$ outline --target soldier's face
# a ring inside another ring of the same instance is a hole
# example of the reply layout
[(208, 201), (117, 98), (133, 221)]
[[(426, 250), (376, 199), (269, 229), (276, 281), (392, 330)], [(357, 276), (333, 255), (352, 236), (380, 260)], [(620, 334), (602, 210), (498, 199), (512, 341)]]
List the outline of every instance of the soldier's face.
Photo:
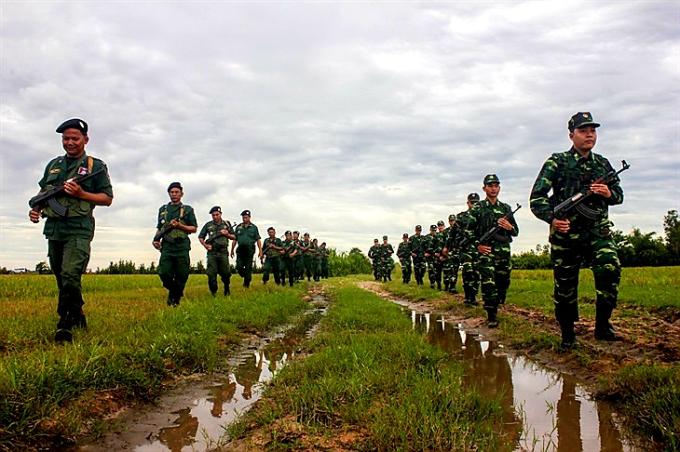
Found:
[(386, 244), (388, 243), (388, 239), (383, 239), (383, 243)]
[(80, 157), (84, 153), (85, 147), (89, 140), (89, 137), (83, 135), (80, 130), (76, 129), (66, 129), (62, 134), (62, 144), (64, 149), (69, 157)]
[(285, 234), (286, 241), (287, 240), (291, 240), (291, 234), (289, 233), (287, 234)]
[(455, 223), (455, 220), (449, 220), (449, 223), (450, 227), (453, 227)]
[(172, 188), (172, 189), (168, 191), (169, 196), (171, 201), (171, 203), (175, 203), (175, 204), (180, 202), (183, 195), (183, 192), (178, 188)]
[(595, 145), (597, 140), (597, 135), (596, 128), (592, 127), (581, 127), (583, 128), (578, 128), (569, 134), (569, 137), (573, 143), (574, 147), (579, 151), (583, 152), (587, 152), (591, 150)]
[(442, 231), (446, 228), (442, 225), (439, 225), (438, 228), (439, 232), (444, 232)]
[(213, 221), (214, 221), (219, 223), (221, 220), (221, 212), (217, 211), (215, 211), (211, 214), (212, 216)]
[(497, 183), (491, 183), (484, 186), (483, 189), (487, 197), (488, 198), (493, 199), (497, 198), (500, 191), (500, 185)]
[(268, 234), (270, 238), (274, 238), (275, 234), (275, 230), (270, 230), (269, 229)]
[(250, 215), (243, 215), (242, 217), (243, 223), (248, 224), (250, 223)]
[(403, 242), (406, 243), (408, 242), (408, 237), (403, 237)]

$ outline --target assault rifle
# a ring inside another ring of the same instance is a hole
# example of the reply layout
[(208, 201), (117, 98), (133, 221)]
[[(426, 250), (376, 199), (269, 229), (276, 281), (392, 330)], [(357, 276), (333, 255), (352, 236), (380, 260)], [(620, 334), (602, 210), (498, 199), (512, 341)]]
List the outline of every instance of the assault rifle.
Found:
[[(600, 214), (595, 210), (587, 207), (582, 203), (593, 194), (592, 190), (588, 186), (555, 207), (553, 213), (554, 217), (560, 219), (564, 219), (567, 213), (573, 209), (574, 209), (586, 218), (590, 220), (597, 220)], [(604, 175), (592, 182), (592, 184), (608, 184), (620, 173), (630, 168), (630, 165), (624, 160), (622, 160), (622, 168), (616, 172), (613, 169)]]
[[(221, 230), (219, 231), (203, 241), (207, 244), (211, 243), (218, 238), (222, 237), (226, 237), (225, 236), (221, 234)], [(233, 234), (234, 233), (232, 224), (228, 221), (224, 221), (227, 228), (227, 230), (229, 234)]]
[[(487, 231), (480, 237), (479, 242), (481, 244), (487, 244), (492, 237), (502, 229), (501, 225), (496, 225), (496, 226)], [(518, 203), (516, 204), (517, 208), (501, 218), (507, 219), (514, 215), (522, 206)], [(460, 241), (459, 246), (463, 247), (467, 246), (474, 238), (468, 237)]]
[(51, 207), (54, 212), (61, 217), (65, 217), (68, 216), (68, 208), (60, 204), (59, 203), (56, 198), (65, 195), (65, 184), (72, 182), (80, 184), (97, 175), (105, 171), (105, 168), (101, 168), (100, 170), (80, 176), (73, 177), (65, 181), (63, 184), (41, 193), (33, 197), (29, 201), (29, 205), (32, 210), (39, 212), (47, 206)]

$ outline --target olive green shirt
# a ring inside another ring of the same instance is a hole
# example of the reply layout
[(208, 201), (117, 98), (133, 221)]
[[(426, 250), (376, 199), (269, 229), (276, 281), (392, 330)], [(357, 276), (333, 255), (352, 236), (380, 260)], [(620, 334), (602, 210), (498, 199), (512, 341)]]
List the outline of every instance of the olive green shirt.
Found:
[(240, 223), (235, 229), (236, 241), (239, 246), (254, 246), (261, 237), (257, 226), (252, 223), (250, 223), (247, 228), (244, 223)]
[[(197, 220), (193, 209), (191, 206), (180, 203), (176, 205), (168, 204), (164, 205), (159, 208), (157, 229), (161, 229), (165, 224), (169, 223), (174, 219), (185, 225), (197, 227)], [(191, 249), (190, 240), (188, 236), (181, 238), (175, 238), (174, 243), (171, 243), (166, 240), (162, 240), (162, 247), (161, 252), (168, 255), (176, 255), (183, 254)]]
[(215, 236), (219, 236), (210, 242), (211, 248), (209, 252), (227, 252), (228, 250), (229, 241), (228, 237), (221, 234), (220, 232), (225, 229), (229, 232), (229, 227), (224, 220), (221, 220), (219, 224), (212, 220), (204, 225), (199, 234), (199, 239), (209, 239)]

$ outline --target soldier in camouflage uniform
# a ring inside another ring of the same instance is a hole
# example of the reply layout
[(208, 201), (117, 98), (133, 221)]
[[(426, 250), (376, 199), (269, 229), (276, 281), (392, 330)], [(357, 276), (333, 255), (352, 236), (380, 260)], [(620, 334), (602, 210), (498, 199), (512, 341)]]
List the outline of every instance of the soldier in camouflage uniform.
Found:
[(282, 278), (282, 263), (281, 256), (283, 252), (283, 243), (276, 235), (276, 230), (272, 227), (267, 228), (268, 236), (263, 243), (263, 252), (265, 259), (263, 270), (263, 284), (266, 284), (270, 278), (270, 273), (274, 274), (274, 280), (277, 285), (281, 284), (285, 286), (285, 273)]
[(445, 285), (445, 290), (453, 294), (457, 293), (456, 287), (458, 279), (459, 260), (459, 243), (462, 237), (463, 231), (457, 222), (455, 214), (450, 214), (448, 218), (449, 223), (449, 227), (445, 229), (443, 233), (444, 241), (444, 248), (441, 253), (444, 257), (443, 268), (443, 277)]
[(434, 265), (437, 289), (442, 291), (443, 270), (448, 258), (443, 252), (446, 243), (445, 226), (443, 221), (439, 220), (437, 224), (437, 231), (435, 235), (435, 252)]
[[(555, 314), (562, 331), (562, 345), (567, 349), (575, 344), (574, 322), (579, 320), (577, 300), (578, 296), (579, 269), (584, 263), (592, 269), (597, 293), (595, 338), (599, 340), (614, 341), (619, 339), (609, 321), (616, 304), (621, 273), (621, 267), (611, 229), (613, 224), (608, 218), (608, 207), (623, 203), (623, 193), (618, 177), (609, 184), (593, 184), (595, 180), (613, 169), (607, 158), (592, 152), (597, 140), (596, 128), (600, 126), (587, 111), (573, 115), (568, 124), (569, 137), (573, 143), (572, 148), (565, 152), (553, 154), (544, 164), (534, 184), (530, 197), (530, 207), (535, 216), (550, 225), (551, 258), (554, 270), (554, 292)], [(592, 221), (574, 210), (565, 218), (554, 218), (553, 209), (558, 204), (576, 194), (584, 188), (589, 188), (594, 194), (583, 203), (598, 214)]]
[(408, 233), (403, 233), (403, 241), (399, 245), (397, 251), (397, 255), (399, 259), (402, 270), (402, 279), (404, 284), (408, 284), (410, 282), (412, 271), (412, 261), (411, 254), (409, 246), (409, 238)]
[(230, 282), (231, 274), (229, 262), (229, 239), (235, 239), (231, 223), (222, 220), (222, 212), (220, 206), (213, 206), (209, 212), (213, 219), (205, 224), (201, 230), (198, 237), (200, 242), (207, 250), (207, 273), (209, 290), (214, 297), (218, 289), (217, 275), (219, 274), (224, 286), (224, 296), (230, 295)]
[(388, 236), (384, 235), (383, 238), (383, 243), (380, 245), (379, 270), (380, 275), (383, 279), (383, 281), (391, 281), (391, 273), (393, 268), (394, 262), (392, 256), (394, 252), (392, 245), (388, 243)]
[(427, 259), (425, 255), (426, 251), (426, 240), (425, 236), (422, 236), (422, 225), (415, 225), (415, 234), (410, 237), (408, 242), (413, 262), (414, 279), (415, 279), (417, 285), (423, 285), (425, 273), (427, 266)]
[[(430, 234), (424, 237), (425, 251), (425, 255), (427, 262), (427, 268), (430, 284), (430, 288), (434, 289), (438, 281), (437, 277), (438, 267), (441, 269), (437, 254), (438, 240), (436, 235), (437, 233), (437, 225), (430, 225)], [(439, 287), (441, 283), (439, 279)]]
[(290, 288), (291, 286), (292, 288), (297, 278), (295, 263), (295, 258), (298, 252), (297, 244), (292, 235), (291, 231), (285, 231), (285, 240), (282, 244), (283, 252), (283, 262), (284, 270), (281, 283), (285, 286), (285, 275), (288, 274)]
[[(478, 267), (478, 253), (476, 249), (472, 247), (460, 248), (460, 261), (462, 265), (462, 271), (463, 287), (465, 296), (464, 301), (465, 304), (474, 306), (478, 304), (476, 300), (476, 296), (478, 292), (480, 279)], [(477, 193), (470, 193), (467, 198), (467, 202), (468, 210), (460, 213), (456, 217), (456, 222), (461, 230), (461, 239), (465, 237), (465, 233), (467, 227), (470, 209), (481, 199)]]
[[(60, 318), (55, 335), (55, 342), (71, 342), (73, 327), (86, 327), (86, 322), (82, 307), (84, 303), (82, 295), (81, 277), (87, 267), (90, 257), (90, 246), (94, 235), (95, 227), (93, 212), (95, 206), (110, 206), (113, 199), (113, 192), (106, 165), (102, 160), (86, 155), (85, 148), (89, 140), (87, 123), (79, 119), (72, 119), (63, 123), (55, 130), (62, 135), (62, 146), (67, 154), (57, 157), (49, 162), (39, 183), (41, 193), (63, 185), (65, 190), (64, 195), (56, 198), (56, 202), (68, 210), (65, 216), (61, 216), (51, 206), (37, 207), (29, 211), (29, 219), (34, 223), (39, 223), (41, 217), (46, 217), (43, 232), (48, 241), (48, 257), (57, 282), (59, 293), (57, 311)], [(93, 174), (85, 182), (68, 181), (75, 177), (88, 175)]]
[[(476, 204), (470, 211), (466, 236), (471, 239), (470, 245), (476, 246), (479, 253), (479, 266), (484, 307), (488, 315), (488, 327), (498, 327), (497, 314), (498, 306), (504, 304), (507, 291), (510, 285), (511, 263), (511, 247), (512, 237), (516, 237), (520, 231), (513, 215), (509, 215), (512, 211), (510, 206), (498, 200), (498, 195), (500, 191), (500, 182), (496, 174), (489, 174), (484, 179), (484, 185), (483, 189), (486, 195), (486, 199)], [(480, 243), (479, 238), (498, 225), (501, 229), (486, 243)]]
[(374, 245), (370, 248), (368, 252), (368, 256), (372, 263), (373, 272), (374, 278), (377, 281), (381, 279), (380, 268), (380, 248), (379, 241), (376, 237), (374, 240)]
[(161, 252), (158, 267), (158, 273), (163, 285), (168, 291), (167, 305), (172, 306), (178, 306), (183, 295), (185, 286), (191, 269), (189, 253), (191, 246), (188, 234), (197, 232), (197, 222), (193, 208), (182, 203), (183, 189), (179, 182), (172, 182), (167, 189), (170, 199), (170, 203), (159, 208), (156, 235), (159, 239), (153, 241), (153, 246)]

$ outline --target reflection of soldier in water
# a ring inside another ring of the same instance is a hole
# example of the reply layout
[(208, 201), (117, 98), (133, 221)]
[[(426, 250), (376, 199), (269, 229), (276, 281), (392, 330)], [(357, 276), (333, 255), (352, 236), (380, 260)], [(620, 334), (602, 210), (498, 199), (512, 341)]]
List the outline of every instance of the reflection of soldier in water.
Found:
[(227, 376), (227, 381), (223, 384), (210, 388), (211, 397), (209, 397), (205, 400), (214, 404), (210, 411), (213, 417), (220, 418), (223, 412), (223, 403), (229, 403), (233, 398), (236, 391), (236, 382), (230, 381), (232, 380)]
[(184, 446), (188, 446), (195, 442), (195, 439), (198, 428), (199, 422), (197, 417), (191, 416), (191, 408), (185, 408), (172, 413), (179, 414), (179, 416), (174, 422), (179, 425), (172, 427), (162, 428), (159, 434), (159, 441), (168, 447), (172, 452), (180, 452)]
[(571, 452), (581, 452), (583, 448), (581, 436), (580, 421), (580, 413), (581, 403), (576, 396), (576, 385), (574, 379), (566, 377), (562, 379), (562, 390), (560, 398), (557, 404), (557, 421), (558, 451)]
[(614, 423), (609, 405), (603, 402), (599, 402), (597, 405), (597, 411), (599, 428), (600, 448), (601, 452), (623, 452), (623, 447), (619, 432)]
[(242, 395), (243, 395), (244, 399), (249, 400), (252, 396), (252, 386), (259, 381), (259, 379), (262, 369), (264, 355), (261, 350), (247, 358), (243, 364), (239, 365), (234, 373), (236, 381), (239, 384), (244, 387)]

